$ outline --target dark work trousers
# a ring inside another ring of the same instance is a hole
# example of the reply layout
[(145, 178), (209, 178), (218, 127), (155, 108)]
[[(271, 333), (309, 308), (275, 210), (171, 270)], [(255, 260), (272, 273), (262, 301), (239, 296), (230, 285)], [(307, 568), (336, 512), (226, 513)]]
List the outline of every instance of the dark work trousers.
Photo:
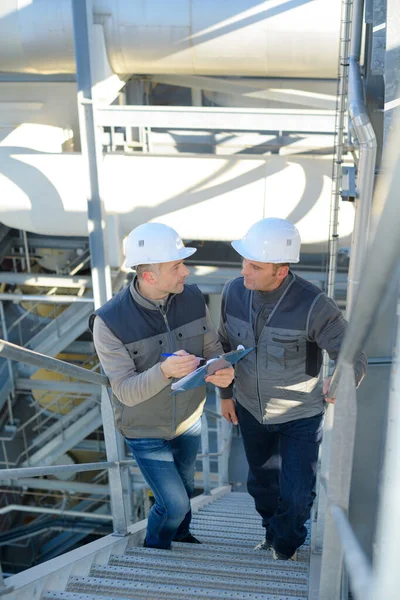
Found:
[(323, 413), (316, 416), (273, 425), (261, 424), (242, 406), (237, 402), (236, 407), (247, 459), (249, 464), (248, 491), (255, 501), (255, 505), (266, 531), (266, 538), (277, 552), (290, 558), (304, 542), (307, 534), (305, 523), (309, 518), (312, 505), (315, 495), (314, 491), (319, 447), (322, 437)]

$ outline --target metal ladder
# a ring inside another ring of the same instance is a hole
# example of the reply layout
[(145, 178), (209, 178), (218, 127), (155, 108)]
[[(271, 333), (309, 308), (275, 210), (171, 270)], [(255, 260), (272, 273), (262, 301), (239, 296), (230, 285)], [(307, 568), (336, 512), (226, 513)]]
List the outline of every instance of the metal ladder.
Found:
[(70, 576), (65, 591), (45, 591), (41, 600), (108, 600), (119, 598), (131, 599), (198, 598), (214, 598), (276, 600), (298, 600), (308, 597), (309, 537), (299, 550), (297, 561), (274, 561), (270, 551), (255, 551), (254, 546), (262, 540), (264, 535), (260, 517), (255, 510), (253, 501), (249, 495), (244, 493), (228, 493), (220, 499), (210, 503), (193, 515), (191, 531), (201, 541), (202, 545), (173, 543), (170, 551), (135, 546), (129, 541), (123, 554), (110, 554), (107, 564), (92, 564), (86, 575)]

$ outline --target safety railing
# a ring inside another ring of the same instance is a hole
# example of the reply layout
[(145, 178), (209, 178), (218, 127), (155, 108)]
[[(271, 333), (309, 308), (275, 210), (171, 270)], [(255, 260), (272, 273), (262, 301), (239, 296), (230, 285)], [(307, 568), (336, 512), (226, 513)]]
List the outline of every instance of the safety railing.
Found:
[[(125, 508), (127, 486), (125, 477), (127, 467), (136, 463), (132, 460), (120, 460), (122, 443), (117, 446), (109, 441), (105, 430), (105, 438), (107, 457), (114, 459), (102, 462), (68, 465), (57, 465), (33, 467), (23, 467), (0, 469), (0, 480), (14, 480), (47, 475), (57, 475), (91, 471), (101, 471), (107, 468), (109, 475), (109, 489), (111, 505), (111, 516), (105, 515), (101, 518), (105, 520), (112, 520), (114, 535), (126, 535), (128, 526), (127, 519), (127, 512)], [(224, 421), (219, 413), (206, 408), (202, 417), (201, 452), (197, 457), (202, 460), (203, 482), (204, 495), (209, 495), (211, 491), (211, 475), (210, 460), (218, 460), (218, 485), (226, 484), (228, 477), (228, 461), (231, 427)], [(109, 418), (111, 405), (108, 389), (109, 382), (106, 376), (60, 360), (40, 354), (31, 350), (0, 340), (0, 355), (9, 360), (21, 362), (41, 368), (56, 372), (79, 380), (98, 385), (101, 391), (103, 415)], [(217, 452), (209, 452), (209, 432), (207, 416), (217, 421)], [(99, 519), (97, 514), (90, 515), (68, 511), (69, 516), (83, 516)], [(3, 581), (0, 576), (0, 591), (6, 589)], [(220, 402), (219, 396), (216, 391), (216, 398), (217, 410)], [(108, 437), (111, 430), (116, 433), (113, 426), (109, 430)], [(119, 453), (114, 452), (118, 446)], [(107, 411), (103, 411), (106, 405)]]
[(331, 383), (329, 395), (337, 397), (328, 490), (328, 510), (324, 538), (320, 592), (320, 598), (327, 600), (337, 600), (342, 597), (343, 559), (346, 566), (352, 593), (357, 600), (379, 600), (397, 598), (400, 584), (400, 574), (397, 564), (397, 547), (400, 537), (397, 514), (400, 503), (400, 453), (399, 430), (400, 426), (399, 401), (399, 356), (395, 357), (392, 375), (392, 387), (389, 403), (389, 423), (386, 440), (385, 465), (380, 506), (378, 511), (377, 560), (372, 568), (353, 532), (347, 516), (349, 501), (357, 409), (357, 405), (353, 366), (371, 331), (376, 316), (391, 286), (387, 284), (398, 275), (400, 251), (400, 212), (398, 208), (398, 191), (400, 187), (400, 126), (398, 114), (385, 151), (383, 173), (378, 179), (373, 205), (374, 209), (373, 221), (375, 228), (371, 233), (371, 239), (360, 284), (355, 297), (349, 324)]

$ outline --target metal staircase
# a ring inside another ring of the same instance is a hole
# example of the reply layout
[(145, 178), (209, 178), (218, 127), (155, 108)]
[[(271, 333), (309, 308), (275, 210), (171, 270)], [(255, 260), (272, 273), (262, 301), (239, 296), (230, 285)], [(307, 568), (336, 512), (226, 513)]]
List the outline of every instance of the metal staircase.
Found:
[(61, 417), (52, 425), (34, 439), (32, 446), (38, 448), (34, 453), (29, 456), (29, 459), (23, 462), (22, 466), (50, 465), (54, 463), (56, 459), (64, 453), (71, 449), (78, 443), (102, 425), (101, 412), (101, 408), (99, 402), (94, 398), (89, 398)]
[(72, 568), (65, 590), (43, 591), (42, 600), (87, 600), (119, 598), (133, 599), (140, 598), (156, 599), (167, 598), (215, 598), (275, 600), (298, 600), (308, 597), (309, 541), (298, 551), (298, 561), (273, 561), (270, 551), (255, 551), (254, 546), (263, 539), (264, 531), (261, 525), (261, 520), (255, 510), (253, 501), (247, 493), (228, 493), (220, 499), (210, 503), (194, 514), (191, 529), (194, 535), (202, 541), (202, 545), (174, 543), (169, 551), (141, 547), (141, 542), (133, 536), (128, 541), (123, 555), (111, 552), (105, 564), (94, 563), (88, 566), (85, 573), (75, 574)]

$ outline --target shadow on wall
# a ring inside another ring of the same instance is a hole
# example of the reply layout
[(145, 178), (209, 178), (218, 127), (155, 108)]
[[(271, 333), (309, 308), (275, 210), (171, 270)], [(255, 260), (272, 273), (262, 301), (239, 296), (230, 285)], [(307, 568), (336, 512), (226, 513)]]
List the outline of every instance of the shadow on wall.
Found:
[[(327, 157), (310, 157), (273, 155), (265, 157), (237, 156), (105, 155), (102, 172), (102, 188), (106, 214), (118, 217), (119, 236), (123, 238), (133, 227), (150, 220), (160, 220), (176, 228), (185, 239), (228, 241), (241, 237), (252, 223), (266, 216), (287, 218), (298, 225), (305, 244), (324, 244), (324, 248), (314, 249), (318, 253), (326, 249), (329, 221), (330, 183), (331, 160)], [(82, 155), (75, 153), (51, 154), (29, 151), (19, 148), (1, 147), (0, 152), (0, 219), (5, 225), (41, 234), (69, 236), (87, 236), (87, 183)], [(352, 229), (352, 207), (342, 207), (340, 236), (348, 236)]]
[[(216, 6), (214, 1), (208, 0), (170, 3), (156, 2), (131, 3), (109, 0), (104, 3), (94, 2), (94, 22), (103, 24), (110, 62), (117, 73), (130, 72), (125, 63), (124, 52), (134, 44), (141, 49), (141, 60), (153, 62), (174, 61), (173, 56), (186, 52), (190, 63), (190, 54), (200, 46), (215, 41), (221, 43), (225, 37), (236, 33), (244, 42), (244, 48), (251, 48), (255, 41), (246, 29), (293, 11), (296, 16), (299, 8), (314, 0), (287, 0), (271, 7), (265, 8), (268, 4), (259, 0), (236, 0), (221, 2)], [(0, 21), (0, 39), (4, 40), (0, 50), (4, 51), (3, 68), (8, 71), (17, 71), (51, 73), (72, 73), (75, 69), (71, 2), (67, 0), (50, 1), (34, 0), (17, 10), (5, 9)], [(265, 50), (267, 40), (265, 35)]]

